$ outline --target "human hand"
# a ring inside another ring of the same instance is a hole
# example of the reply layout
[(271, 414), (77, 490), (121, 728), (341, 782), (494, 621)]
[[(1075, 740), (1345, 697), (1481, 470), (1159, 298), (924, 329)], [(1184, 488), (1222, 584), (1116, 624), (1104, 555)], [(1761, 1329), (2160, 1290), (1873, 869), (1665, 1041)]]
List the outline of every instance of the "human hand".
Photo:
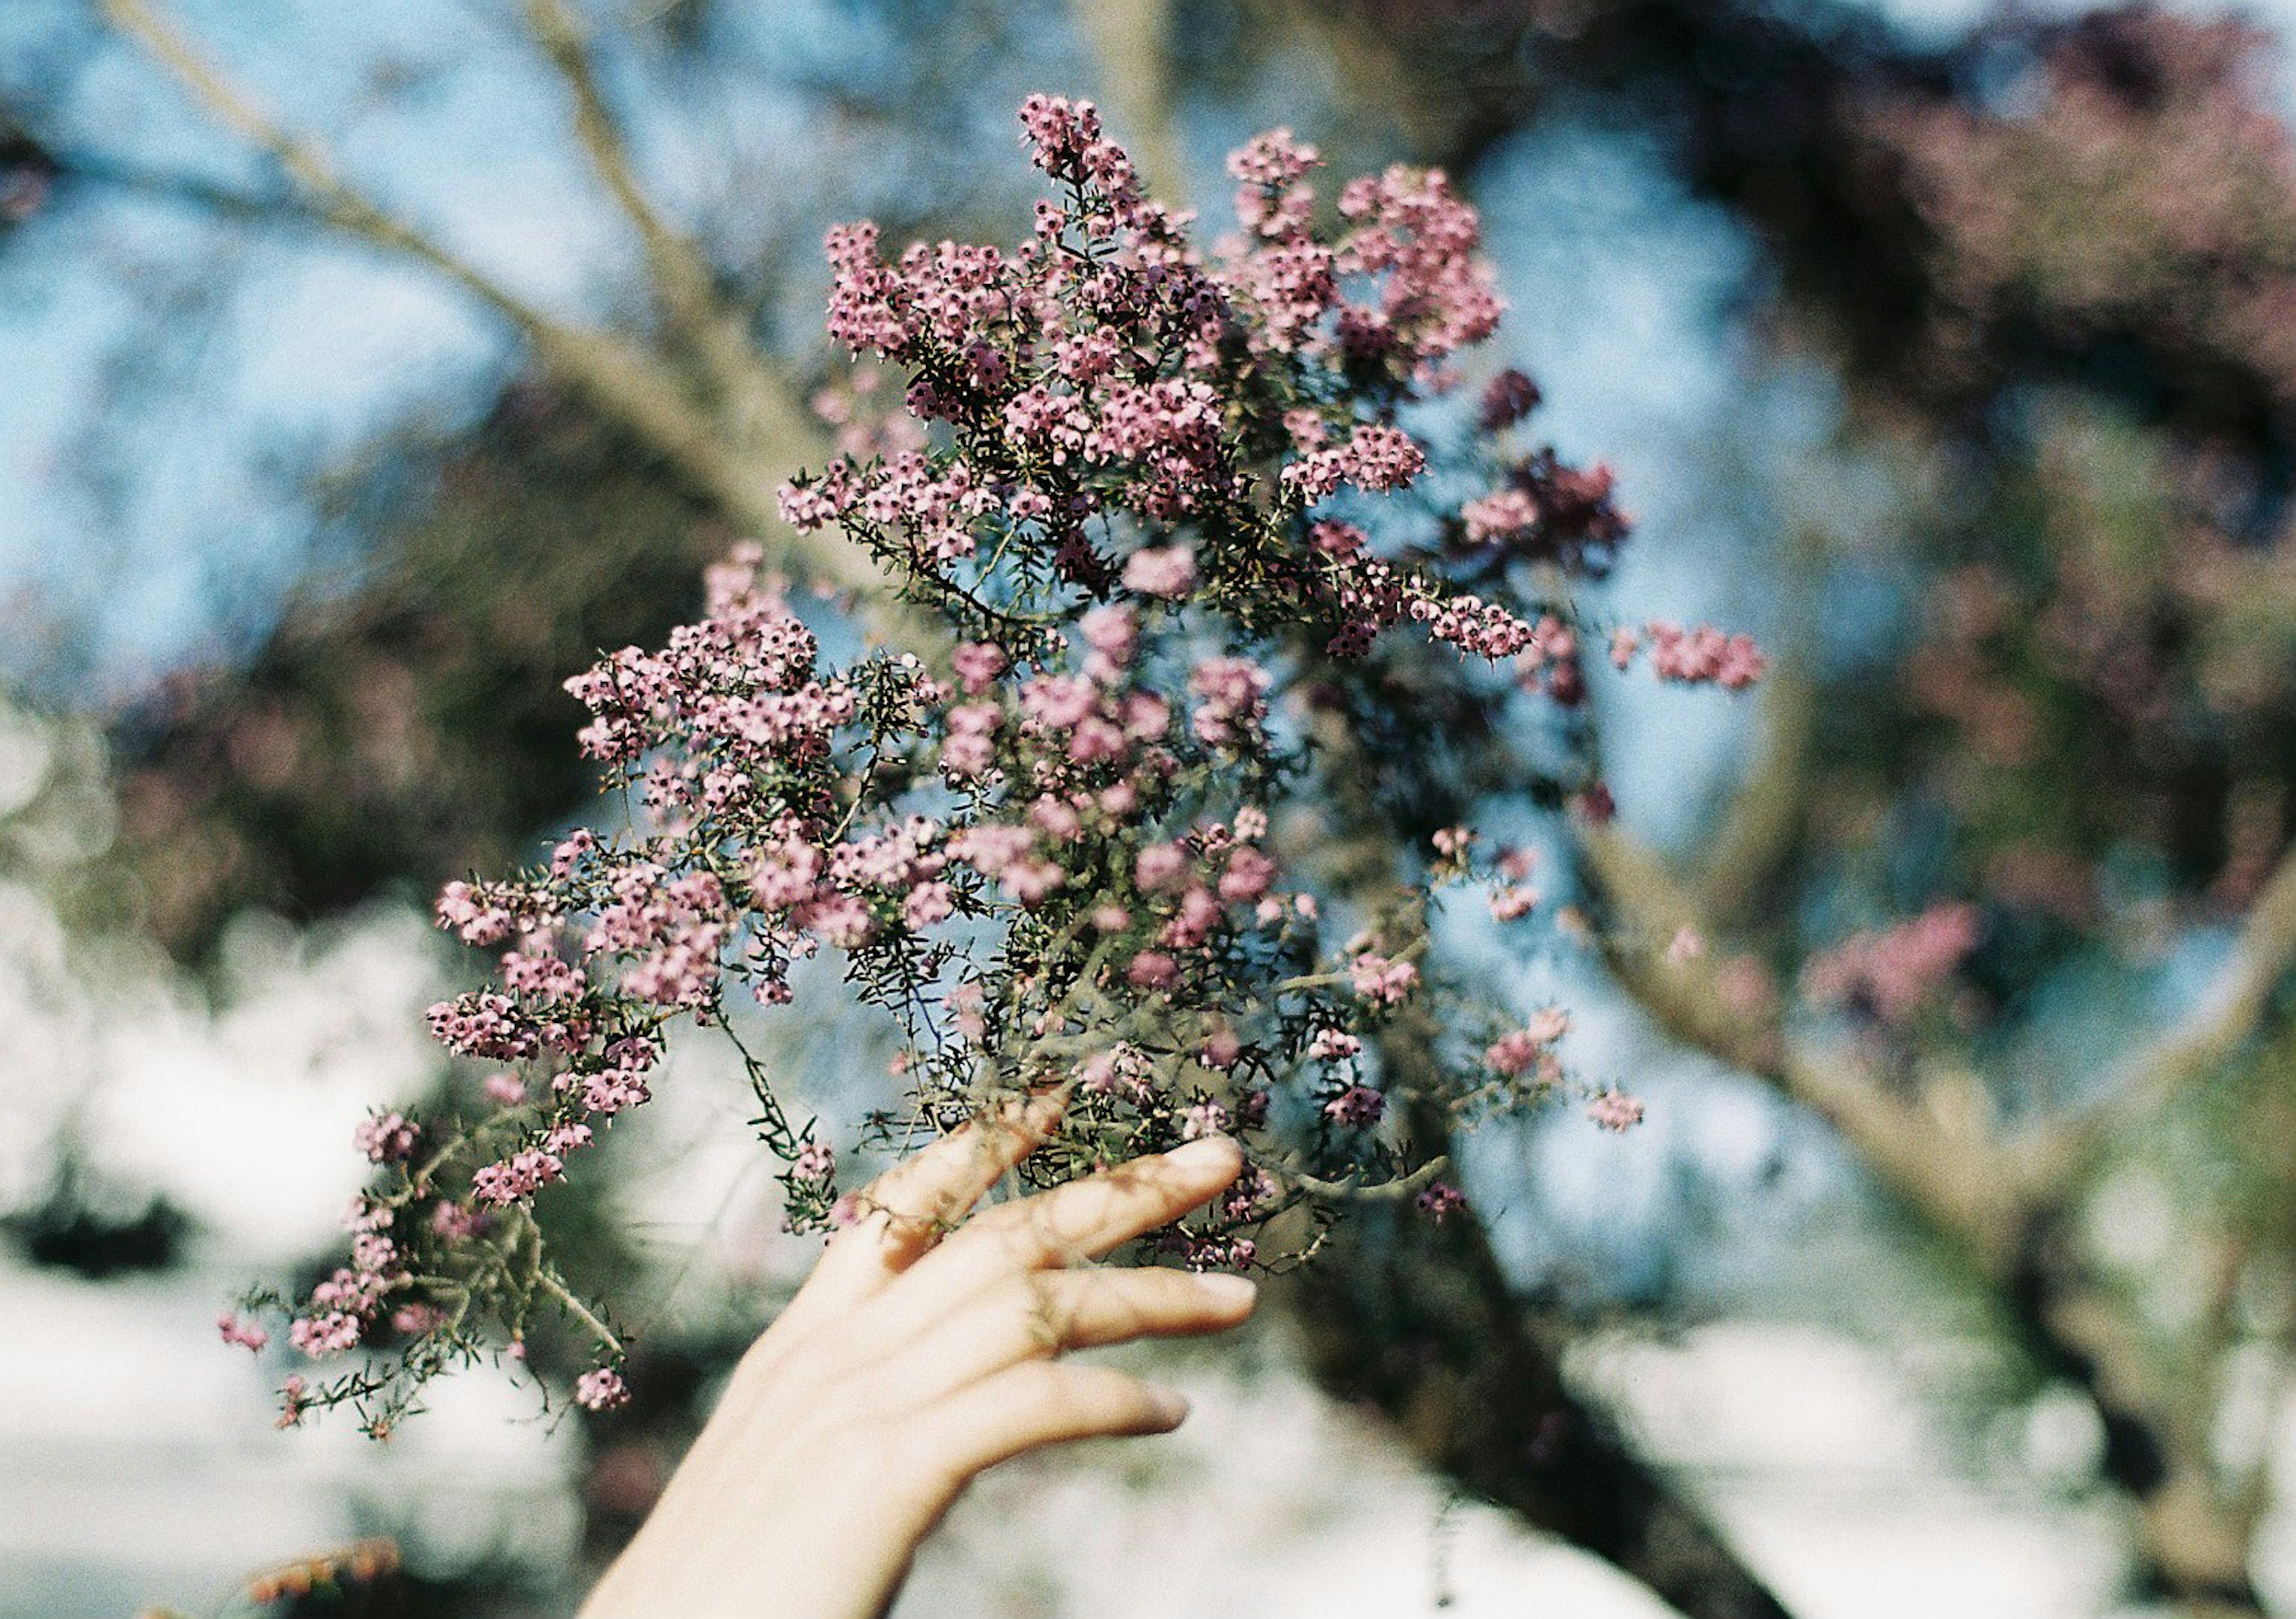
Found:
[(1187, 1412), (1182, 1396), (1110, 1368), (1059, 1362), (1063, 1350), (1228, 1329), (1250, 1315), (1257, 1290), (1246, 1278), (1081, 1265), (1206, 1201), (1235, 1178), (1242, 1156), (1233, 1141), (1211, 1137), (964, 1218), (997, 1180), (1043, 1138), (1060, 1108), (1047, 1097), (963, 1127), (882, 1177), (861, 1198), (865, 1215), (833, 1239), (801, 1291), (740, 1362), (718, 1406), (640, 1532), (590, 1595), (584, 1619), (753, 1615), (775, 1619), (875, 1619), (892, 1601), (918, 1544), (978, 1472), (1020, 1453), (1075, 1438), (1169, 1432)]

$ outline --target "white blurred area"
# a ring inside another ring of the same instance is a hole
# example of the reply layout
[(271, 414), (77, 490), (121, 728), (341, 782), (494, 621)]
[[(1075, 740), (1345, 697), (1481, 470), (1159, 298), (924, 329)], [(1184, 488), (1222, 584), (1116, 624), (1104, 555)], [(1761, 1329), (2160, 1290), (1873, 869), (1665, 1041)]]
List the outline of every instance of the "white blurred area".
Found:
[[(144, 950), (63, 928), (57, 897), (109, 834), (98, 758), (86, 735), (0, 713), (0, 1209), (37, 1197), (55, 1141), (75, 1139), (97, 1170), (168, 1194), (198, 1222), (193, 1264), (161, 1277), (98, 1284), (0, 1263), (0, 1619), (97, 1619), (160, 1602), (203, 1612), (256, 1569), (379, 1530), (401, 1535), (418, 1567), (495, 1555), (549, 1571), (569, 1568), (578, 1537), (578, 1433), (537, 1420), (533, 1399), (490, 1371), (451, 1378), (390, 1444), (378, 1447), (340, 1422), (275, 1432), (270, 1389), (285, 1367), (219, 1345), (213, 1318), (232, 1294), (323, 1247), (361, 1173), (348, 1135), (366, 1107), (414, 1090), (430, 1059), (419, 1013), (444, 983), (443, 954), (420, 917), (385, 910), (326, 932), (242, 928), (213, 995), (196, 993)], [(1792, 1255), (1786, 1285), (1754, 1290), (1761, 1312), (1658, 1337), (1625, 1329), (1589, 1341), (1571, 1371), (1717, 1518), (1751, 1564), (1804, 1619), (2080, 1619), (2120, 1614), (2117, 1509), (2082, 1492), (2097, 1436), (2080, 1401), (2046, 1394), (1996, 1419), (1975, 1446), (1939, 1414), (1986, 1351), (1912, 1307), (1847, 1312), (1863, 1331), (1828, 1322), (1808, 1302), (1898, 1289), (1881, 1238), (1839, 1222)], [(1218, 1613), (1647, 1619), (1669, 1610), (1611, 1568), (1447, 1493), (1360, 1415), (1333, 1407), (1303, 1381), (1272, 1329), (1228, 1345), (1160, 1354), (1155, 1370), (1194, 1399), (1193, 1420), (1171, 1439), (1086, 1448), (1012, 1465), (979, 1484), (922, 1558), (901, 1617), (1160, 1619)], [(737, 1298), (789, 1281), (808, 1248), (773, 1236), (738, 1091), (704, 1059), (662, 1090), (630, 1146), (627, 1214), (661, 1263), (640, 1292)], [(2273, 1537), (2267, 1588), (2296, 1598), (2286, 1524)], [(2254, 1441), (2296, 1451), (2288, 1412), (2256, 1409)]]

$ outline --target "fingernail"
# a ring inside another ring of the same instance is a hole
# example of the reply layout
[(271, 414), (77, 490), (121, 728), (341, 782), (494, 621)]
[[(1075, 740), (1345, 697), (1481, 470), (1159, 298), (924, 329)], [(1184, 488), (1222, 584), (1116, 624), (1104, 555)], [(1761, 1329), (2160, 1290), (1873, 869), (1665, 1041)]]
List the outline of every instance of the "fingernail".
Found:
[(1243, 1276), (1226, 1273), (1207, 1273), (1196, 1276), (1196, 1283), (1201, 1291), (1216, 1305), (1231, 1308), (1249, 1308), (1256, 1299), (1259, 1289), (1255, 1280)]
[(1234, 1165), (1241, 1161), (1242, 1147), (1232, 1138), (1221, 1135), (1210, 1135), (1185, 1143), (1165, 1155), (1167, 1162), (1176, 1168), (1190, 1170)]
[(1161, 1385), (1150, 1385), (1150, 1391), (1152, 1406), (1159, 1419), (1169, 1428), (1176, 1427), (1185, 1421), (1191, 1409), (1188, 1399), (1177, 1390)]

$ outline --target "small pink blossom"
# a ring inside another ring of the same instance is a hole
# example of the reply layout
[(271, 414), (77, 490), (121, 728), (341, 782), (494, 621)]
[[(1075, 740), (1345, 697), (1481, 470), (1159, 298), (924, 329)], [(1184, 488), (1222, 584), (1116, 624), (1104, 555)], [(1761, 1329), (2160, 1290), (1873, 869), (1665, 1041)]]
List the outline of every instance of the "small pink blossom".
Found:
[(1464, 1196), (1457, 1188), (1439, 1180), (1431, 1183), (1417, 1194), (1414, 1204), (1419, 1211), (1439, 1223), (1464, 1208), (1466, 1202)]
[(398, 1163), (411, 1157), (420, 1137), (420, 1126), (396, 1111), (363, 1121), (354, 1132), (354, 1146), (374, 1163)]
[(1003, 648), (993, 643), (974, 642), (960, 644), (952, 654), (951, 664), (962, 689), (970, 696), (978, 696), (988, 690), (1009, 666), (1009, 656)]
[(629, 1392), (624, 1380), (617, 1371), (609, 1368), (595, 1368), (580, 1375), (577, 1381), (575, 1396), (578, 1402), (588, 1410), (600, 1411), (620, 1406), (628, 1401)]
[(1408, 996), (1418, 977), (1417, 968), (1408, 961), (1392, 960), (1368, 951), (1357, 956), (1347, 968), (1356, 993), (1372, 1004), (1398, 1005)]
[(1176, 886), (1185, 873), (1190, 861), (1186, 852), (1175, 843), (1157, 843), (1142, 847), (1135, 860), (1134, 879), (1136, 886), (1145, 892), (1154, 892)]
[(1509, 885), (1495, 888), (1489, 895), (1488, 906), (1494, 919), (1503, 922), (1516, 920), (1529, 913), (1538, 904), (1540, 896), (1538, 891), (1525, 886)]
[(1127, 980), (1136, 989), (1160, 989), (1168, 987), (1177, 980), (1177, 961), (1171, 954), (1159, 951), (1143, 951), (1133, 957), (1127, 969)]
[(1137, 551), (1126, 563), (1121, 580), (1126, 588), (1145, 595), (1177, 600), (1192, 593), (1199, 580), (1193, 549), (1185, 544)]
[(261, 1324), (250, 1322), (242, 1323), (235, 1314), (226, 1311), (217, 1317), (217, 1325), (221, 1339), (226, 1345), (243, 1347), (252, 1352), (259, 1352), (268, 1345), (270, 1334)]
[(1357, 1083), (1349, 1087), (1325, 1101), (1322, 1110), (1328, 1119), (1344, 1127), (1366, 1127), (1378, 1123), (1385, 1112), (1385, 1100), (1377, 1091)]
[(1587, 1116), (1603, 1128), (1622, 1133), (1642, 1122), (1645, 1105), (1639, 1100), (1614, 1089), (1603, 1092), (1589, 1101), (1586, 1109)]

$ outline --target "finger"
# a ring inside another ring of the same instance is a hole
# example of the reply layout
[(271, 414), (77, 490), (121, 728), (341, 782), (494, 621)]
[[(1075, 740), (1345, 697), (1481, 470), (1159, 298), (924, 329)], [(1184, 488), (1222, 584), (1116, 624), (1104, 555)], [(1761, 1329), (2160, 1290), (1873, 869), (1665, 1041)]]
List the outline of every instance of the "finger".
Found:
[(1249, 1279), (1233, 1275), (1200, 1275), (1169, 1269), (1096, 1270), (1041, 1271), (1010, 1276), (977, 1294), (957, 1311), (904, 1344), (870, 1375), (889, 1391), (888, 1402), (928, 1401), (1029, 1360), (1050, 1358), (1066, 1351), (1108, 1345), (1144, 1337), (1194, 1336), (1226, 1330), (1241, 1323), (1254, 1309), (1258, 1288)]
[(856, 1196), (862, 1217), (833, 1237), (804, 1291), (852, 1297), (866, 1293), (907, 1268), (1022, 1157), (1046, 1137), (1066, 1102), (1065, 1090), (1008, 1102), (968, 1122), (882, 1174)]
[(1043, 1193), (987, 1211), (966, 1223), (934, 1257), (937, 1288), (1001, 1270), (1044, 1268), (1101, 1257), (1125, 1241), (1169, 1222), (1230, 1185), (1242, 1166), (1242, 1149), (1227, 1137), (1207, 1137), (1160, 1155), (1141, 1158)]
[(1024, 1362), (967, 1386), (920, 1414), (914, 1430), (922, 1449), (945, 1477), (952, 1494), (975, 1474), (1003, 1460), (1044, 1446), (1089, 1437), (1137, 1435), (1169, 1432), (1185, 1419), (1188, 1402), (1177, 1392), (1108, 1368), (1038, 1361)]

